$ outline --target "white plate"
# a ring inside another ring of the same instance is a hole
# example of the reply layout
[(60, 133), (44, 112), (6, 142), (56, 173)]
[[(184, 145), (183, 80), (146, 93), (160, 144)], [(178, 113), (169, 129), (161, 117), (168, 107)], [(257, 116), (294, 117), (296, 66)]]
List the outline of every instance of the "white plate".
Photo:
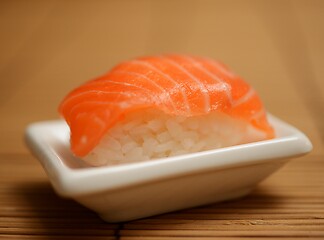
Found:
[(72, 198), (96, 212), (105, 220), (111, 222), (126, 221), (191, 207), (230, 199), (242, 196), (250, 192), (255, 185), (280, 167), (286, 162), (287, 158), (301, 155), (311, 151), (312, 145), (305, 135), (291, 126), (272, 116), (269, 116), (270, 122), (274, 127), (277, 135), (275, 139), (202, 152), (180, 156), (144, 162), (105, 167), (89, 167), (79, 159), (73, 156), (69, 148), (69, 129), (65, 123), (60, 120), (35, 123), (29, 126), (26, 131), (26, 140), (27, 144), (43, 166), (54, 188), (60, 195)]

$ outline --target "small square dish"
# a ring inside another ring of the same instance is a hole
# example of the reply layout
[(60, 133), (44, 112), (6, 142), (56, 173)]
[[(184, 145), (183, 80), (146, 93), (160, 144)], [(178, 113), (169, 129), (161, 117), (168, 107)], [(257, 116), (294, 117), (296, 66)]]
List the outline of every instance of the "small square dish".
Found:
[(179, 156), (136, 163), (103, 167), (90, 167), (71, 153), (69, 146), (69, 127), (61, 120), (41, 122), (30, 125), (26, 130), (26, 142), (28, 146), (41, 163), (47, 174), (51, 183), (58, 194), (62, 196), (72, 198), (87, 207), (95, 211), (105, 220), (109, 222), (118, 222), (131, 220), (182, 209), (232, 199), (246, 195), (262, 180), (281, 167), (291, 157), (299, 156), (311, 151), (312, 145), (307, 137), (298, 130), (286, 123), (270, 115), (269, 120), (275, 129), (277, 137), (274, 139)]

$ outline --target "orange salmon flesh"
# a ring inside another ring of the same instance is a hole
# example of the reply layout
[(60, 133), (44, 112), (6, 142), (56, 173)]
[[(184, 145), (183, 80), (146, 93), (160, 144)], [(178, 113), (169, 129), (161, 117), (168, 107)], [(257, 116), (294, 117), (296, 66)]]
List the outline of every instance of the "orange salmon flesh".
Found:
[(232, 117), (242, 119), (266, 134), (268, 138), (274, 138), (274, 131), (268, 122), (265, 109), (259, 97), (252, 87), (221, 63), (207, 58), (183, 55), (162, 55), (158, 56), (143, 57), (121, 63), (104, 75), (93, 80), (89, 81), (75, 89), (66, 96), (59, 107), (59, 111), (69, 125), (71, 132), (71, 148), (74, 154), (81, 157), (85, 156), (93, 149), (112, 126), (119, 121), (129, 112), (146, 108), (155, 108), (167, 114), (184, 116), (188, 117), (207, 114), (216, 111), (224, 113)]

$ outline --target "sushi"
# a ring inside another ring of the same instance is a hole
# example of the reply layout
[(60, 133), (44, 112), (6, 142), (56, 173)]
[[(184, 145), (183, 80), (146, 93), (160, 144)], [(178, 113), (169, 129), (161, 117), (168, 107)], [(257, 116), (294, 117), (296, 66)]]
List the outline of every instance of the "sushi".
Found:
[(102, 76), (89, 81), (73, 90), (64, 98), (59, 107), (59, 111), (69, 125), (71, 135), (70, 139), (71, 149), (74, 154), (93, 166), (112, 165), (143, 161), (203, 151), (273, 138), (275, 134), (267, 119), (266, 112), (260, 98), (252, 87), (238, 76), (229, 70), (224, 64), (208, 58), (176, 54), (142, 57), (121, 63)]

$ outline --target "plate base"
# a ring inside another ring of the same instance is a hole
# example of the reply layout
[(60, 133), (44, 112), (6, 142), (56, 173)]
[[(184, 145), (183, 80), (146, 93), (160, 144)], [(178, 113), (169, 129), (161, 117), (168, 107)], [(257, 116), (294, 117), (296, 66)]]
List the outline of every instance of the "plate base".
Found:
[[(248, 188), (238, 189), (238, 190), (227, 192), (215, 197), (212, 201), (203, 203), (188, 207), (188, 208), (192, 207), (196, 207), (198, 206), (211, 204), (225, 201), (232, 200), (243, 197), (247, 195), (251, 192), (253, 191), (254, 187), (250, 187)], [(131, 221), (137, 219), (148, 217), (149, 217), (153, 214), (148, 214), (146, 213), (142, 215), (133, 216), (129, 218), (125, 218), (121, 219), (120, 218), (119, 216), (113, 216), (110, 214), (102, 213), (98, 213), (99, 217), (105, 221), (109, 223), (115, 223), (127, 221)], [(169, 209), (168, 211), (158, 212), (154, 213), (154, 215), (162, 214), (165, 213), (170, 212)]]

